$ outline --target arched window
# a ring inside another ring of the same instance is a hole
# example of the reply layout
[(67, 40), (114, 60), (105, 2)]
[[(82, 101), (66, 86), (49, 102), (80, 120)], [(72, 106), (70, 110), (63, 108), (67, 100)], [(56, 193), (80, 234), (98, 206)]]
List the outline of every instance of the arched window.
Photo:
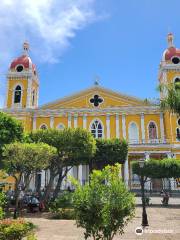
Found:
[(176, 131), (176, 137), (179, 142), (180, 140), (180, 128), (177, 128)]
[(42, 124), (40, 127), (40, 129), (44, 130), (48, 129), (48, 128), (46, 124)]
[(138, 128), (136, 124), (136, 122), (135, 124), (134, 122), (130, 124), (129, 127), (129, 143), (133, 144), (134, 143), (135, 144), (139, 142), (139, 135)]
[(176, 77), (174, 81), (175, 87), (175, 89), (178, 90), (180, 89), (180, 78), (178, 76), (177, 79)]
[(156, 126), (154, 122), (150, 122), (148, 127), (149, 139), (150, 140), (156, 140), (157, 138), (157, 130)]
[(35, 90), (33, 90), (32, 93), (32, 106), (36, 105), (35, 104)]
[(58, 130), (63, 130), (65, 128), (64, 124), (60, 123), (57, 127)]
[(103, 127), (100, 121), (96, 120), (91, 124), (91, 129), (90, 129), (92, 134), (94, 137), (95, 138), (102, 138), (103, 136)]
[(21, 90), (21, 86), (17, 85), (19, 86), (16, 86), (14, 93), (14, 103), (20, 103), (21, 101), (21, 93), (22, 95)]

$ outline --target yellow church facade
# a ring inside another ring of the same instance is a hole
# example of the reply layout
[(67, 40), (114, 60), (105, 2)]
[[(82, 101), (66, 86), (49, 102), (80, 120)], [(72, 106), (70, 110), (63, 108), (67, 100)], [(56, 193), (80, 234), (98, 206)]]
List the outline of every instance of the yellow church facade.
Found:
[[(25, 131), (29, 132), (33, 130), (55, 128), (60, 130), (66, 127), (75, 128), (79, 127), (86, 129), (92, 133), (95, 138), (103, 138), (107, 139), (116, 138), (125, 139), (129, 145), (128, 159), (126, 159), (123, 169), (122, 174), (125, 181), (132, 189), (137, 183), (137, 177), (132, 174), (130, 161), (142, 159), (146, 160), (151, 158), (155, 159), (172, 158), (180, 159), (180, 117), (174, 114), (167, 112), (161, 110), (158, 105), (130, 96), (101, 87), (96, 81), (92, 87), (82, 91), (46, 104), (38, 107), (39, 89), (39, 81), (36, 68), (28, 54), (29, 44), (24, 42), (23, 49), (23, 55), (13, 60), (7, 74), (7, 87), (5, 108), (2, 110), (22, 121)], [(168, 84), (174, 81), (180, 81), (180, 50), (173, 46), (173, 34), (168, 34), (168, 48), (164, 51), (159, 68), (159, 81), (164, 84)], [(73, 168), (72, 172), (83, 184), (88, 178), (88, 166), (82, 165)], [(175, 181), (171, 187), (174, 189), (179, 188)], [(45, 184), (46, 176), (42, 177), (41, 185)], [(151, 187), (155, 188), (160, 183), (154, 182)], [(165, 96), (167, 92), (162, 92), (161, 99)]]

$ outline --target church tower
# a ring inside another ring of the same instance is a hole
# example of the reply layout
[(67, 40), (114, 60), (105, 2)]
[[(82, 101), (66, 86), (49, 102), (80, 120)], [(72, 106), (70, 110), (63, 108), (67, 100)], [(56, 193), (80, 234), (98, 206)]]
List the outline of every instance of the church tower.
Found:
[[(159, 78), (160, 84), (166, 85), (169, 84), (180, 82), (180, 49), (176, 48), (174, 44), (174, 37), (172, 33), (169, 33), (167, 36), (168, 48), (164, 51), (160, 64), (159, 74)], [(162, 98), (166, 95), (166, 91), (164, 91), (163, 93), (162, 91), (161, 98)]]
[[(164, 52), (160, 63), (159, 72), (159, 80), (160, 84), (165, 85), (176, 83), (180, 83), (180, 49), (176, 48), (174, 44), (174, 37), (172, 33), (167, 34), (167, 40), (168, 46), (166, 50)], [(180, 118), (175, 114), (167, 113), (167, 112), (163, 115), (165, 116), (166, 132), (166, 136), (171, 142), (175, 143), (179, 143), (180, 139)], [(162, 93), (160, 95), (160, 99), (163, 99), (167, 94), (167, 90), (163, 89)]]
[(19, 57), (13, 60), (10, 65), (7, 75), (7, 84), (5, 108), (13, 108), (17, 109), (17, 108), (21, 109), (28, 108), (37, 108), (38, 106), (39, 84), (38, 76), (37, 74), (36, 67), (32, 62), (31, 58), (29, 56), (29, 46), (28, 42), (24, 42), (23, 47), (23, 54)]

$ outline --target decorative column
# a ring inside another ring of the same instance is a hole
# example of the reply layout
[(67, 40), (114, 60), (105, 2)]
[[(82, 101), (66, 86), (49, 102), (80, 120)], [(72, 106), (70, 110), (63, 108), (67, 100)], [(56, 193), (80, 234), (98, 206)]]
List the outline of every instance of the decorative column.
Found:
[(51, 116), (50, 119), (50, 128), (54, 128), (54, 116)]
[(86, 129), (87, 127), (87, 115), (85, 113), (83, 116), (83, 128)]
[(126, 117), (124, 113), (122, 116), (122, 126), (123, 138), (126, 139)]
[[(150, 189), (150, 178), (147, 178), (147, 182), (145, 184), (145, 189), (151, 190)], [(150, 158), (150, 153), (148, 152), (143, 153), (145, 154), (145, 161), (148, 161)]]
[(74, 128), (77, 128), (78, 122), (78, 115), (76, 113), (74, 116)]
[(168, 152), (167, 154), (167, 158), (172, 158), (173, 156), (171, 152)]
[(141, 113), (141, 125), (142, 139), (142, 143), (145, 143), (145, 133), (144, 120), (144, 113)]
[(71, 128), (71, 113), (69, 113), (68, 116), (68, 128)]
[(128, 159), (128, 155), (127, 157), (124, 164), (124, 181), (127, 187), (129, 184), (129, 172)]
[[(9, 91), (9, 79), (10, 78), (6, 79), (6, 95), (4, 104), (4, 108), (8, 107), (8, 103)], [(13, 94), (12, 95), (13, 97)], [(12, 101), (12, 103), (13, 103), (13, 102)]]
[(148, 152), (143, 153), (145, 154), (145, 160), (149, 160), (150, 158), (150, 153)]
[(36, 130), (36, 115), (34, 115), (33, 118), (33, 130)]
[(164, 123), (163, 114), (161, 111), (160, 116), (160, 127), (161, 137), (161, 141), (164, 142), (165, 141), (164, 128)]
[[(175, 179), (174, 178), (171, 178), (167, 179), (169, 182), (171, 190), (174, 190), (175, 188), (175, 184), (174, 183)], [(167, 153), (167, 158), (176, 158), (176, 155), (171, 152)]]
[(82, 165), (79, 165), (78, 168), (78, 179), (81, 185), (83, 184), (82, 181), (83, 173), (83, 169)]
[[(32, 106), (31, 101), (31, 97), (32, 83), (32, 78), (29, 78), (27, 79), (28, 81), (27, 96), (26, 103), (26, 107), (29, 108)], [(23, 94), (26, 92), (24, 90)], [(21, 96), (23, 97), (23, 95)]]
[(119, 114), (116, 114), (116, 138), (120, 138), (120, 134), (119, 125)]
[(108, 113), (106, 116), (106, 121), (107, 135), (107, 139), (111, 138), (110, 137), (110, 116)]

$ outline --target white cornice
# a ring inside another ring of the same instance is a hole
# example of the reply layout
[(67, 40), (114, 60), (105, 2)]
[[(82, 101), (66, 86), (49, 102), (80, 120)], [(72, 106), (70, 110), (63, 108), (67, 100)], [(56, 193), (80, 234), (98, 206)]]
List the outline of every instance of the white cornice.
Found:
[(180, 71), (180, 65), (178, 64), (168, 64), (164, 62), (161, 62), (160, 67), (160, 71), (169, 71), (173, 70), (176, 71)]
[(106, 115), (107, 113), (112, 114), (125, 114), (129, 115), (138, 114), (142, 114), (142, 112), (145, 114), (158, 114), (161, 112), (162, 112), (158, 106), (130, 106), (126, 107), (122, 107), (102, 108), (95, 108), (97, 109), (91, 108), (73, 108), (53, 109), (21, 109), (5, 108), (0, 111), (3, 111), (9, 113), (17, 113), (15, 114), (24, 113), (36, 113), (37, 117), (39, 115), (45, 116), (49, 115), (53, 116), (61, 114), (69, 114), (67, 113), (76, 114), (83, 114), (87, 113), (91, 114)]

